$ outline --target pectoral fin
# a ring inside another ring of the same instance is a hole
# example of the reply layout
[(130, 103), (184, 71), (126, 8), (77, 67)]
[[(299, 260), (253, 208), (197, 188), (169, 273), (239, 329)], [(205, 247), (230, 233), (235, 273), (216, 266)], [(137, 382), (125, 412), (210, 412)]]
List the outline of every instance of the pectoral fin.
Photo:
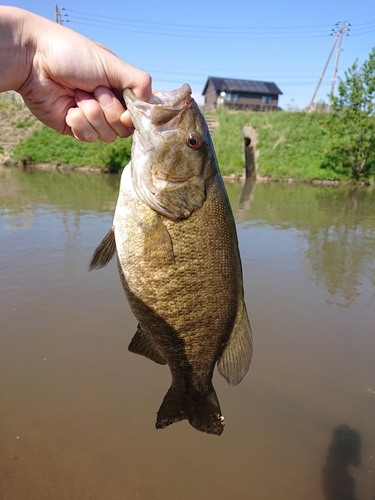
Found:
[(167, 362), (163, 354), (158, 351), (156, 347), (152, 343), (150, 339), (145, 335), (140, 324), (138, 324), (137, 331), (130, 343), (127, 349), (131, 352), (142, 355), (160, 364), (166, 364)]
[(90, 271), (104, 267), (107, 265), (114, 255), (116, 250), (116, 245), (114, 231), (114, 226), (110, 230), (95, 250), (92, 258), (89, 265), (89, 271)]
[(153, 262), (158, 266), (173, 264), (175, 260), (174, 256), (172, 240), (168, 231), (158, 215), (156, 214), (149, 220), (140, 222), (140, 226), (144, 235), (143, 245), (144, 259), (151, 263)]
[(251, 329), (245, 305), (243, 302), (242, 305), (239, 309), (231, 336), (227, 345), (218, 361), (217, 365), (219, 373), (225, 378), (230, 385), (237, 385), (243, 379), (249, 368), (252, 356), (252, 340)]

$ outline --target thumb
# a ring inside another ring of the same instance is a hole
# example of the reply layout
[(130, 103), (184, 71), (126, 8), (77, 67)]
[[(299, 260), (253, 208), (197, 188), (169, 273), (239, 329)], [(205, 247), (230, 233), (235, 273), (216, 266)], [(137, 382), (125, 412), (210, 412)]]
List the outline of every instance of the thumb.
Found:
[(130, 88), (138, 98), (145, 101), (149, 101), (152, 98), (151, 85), (152, 80), (149, 74), (123, 61), (111, 52), (106, 50), (106, 55), (105, 60), (103, 57), (103, 62), (110, 87), (122, 91), (126, 88)]

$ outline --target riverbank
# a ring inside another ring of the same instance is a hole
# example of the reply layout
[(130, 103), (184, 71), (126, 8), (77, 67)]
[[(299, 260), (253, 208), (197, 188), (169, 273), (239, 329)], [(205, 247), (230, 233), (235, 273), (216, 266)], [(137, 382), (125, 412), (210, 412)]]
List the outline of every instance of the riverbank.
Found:
[(14, 149), (20, 142), (30, 135), (41, 126), (40, 122), (34, 117), (15, 92), (5, 92), (0, 95), (0, 164), (5, 164), (12, 159)]
[[(209, 115), (219, 124), (211, 134), (223, 178), (239, 180), (244, 176), (244, 145), (242, 128), (249, 125), (257, 131), (256, 169), (258, 182), (283, 182), (290, 183), (299, 182), (317, 184), (336, 185), (340, 183), (366, 185), (373, 183), (375, 179), (367, 179), (363, 182), (355, 183), (350, 176), (350, 172), (339, 172), (329, 167), (324, 167), (324, 160), (330, 138), (326, 132), (325, 126), (328, 116), (324, 113), (286, 112), (255, 113), (240, 111), (217, 110)], [(62, 171), (118, 172), (130, 161), (131, 145), (131, 138), (117, 140), (111, 144), (102, 143), (98, 141), (92, 144), (80, 142), (69, 136), (62, 136), (50, 129), (39, 124), (26, 107), (12, 102), (9, 109), (0, 101), (0, 162), (10, 166), (31, 166), (42, 169), (56, 169)], [(12, 139), (5, 142), (5, 138)]]
[[(17, 168), (32, 171), (33, 169), (43, 171), (54, 171), (62, 173), (73, 173), (71, 172), (82, 173), (107, 174), (120, 173), (118, 172), (112, 172), (99, 168), (95, 168), (88, 166), (56, 165), (49, 163), (38, 163), (25, 165), (15, 162), (12, 164), (6, 163), (8, 164), (0, 163), (0, 171), (5, 168)], [(271, 183), (290, 184), (309, 184), (319, 186), (352, 186), (367, 187), (372, 185), (370, 182), (364, 182), (329, 180), (320, 179), (304, 180), (299, 180), (291, 178), (282, 180), (265, 177), (257, 176), (254, 180), (258, 183), (267, 184)], [(230, 183), (245, 183), (246, 179), (244, 174), (239, 175), (233, 174), (227, 175), (222, 175), (223, 180)]]

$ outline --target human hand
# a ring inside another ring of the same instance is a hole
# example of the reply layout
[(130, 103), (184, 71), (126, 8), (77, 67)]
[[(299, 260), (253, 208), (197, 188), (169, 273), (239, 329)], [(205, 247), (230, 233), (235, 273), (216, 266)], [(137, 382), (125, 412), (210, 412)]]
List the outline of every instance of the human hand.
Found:
[[(14, 29), (19, 35), (19, 56), (21, 60), (13, 79), (14, 84), (11, 88), (21, 94), (27, 106), (39, 120), (62, 134), (74, 135), (77, 139), (90, 142), (100, 139), (106, 142), (112, 142), (117, 136), (128, 137), (134, 129), (130, 116), (122, 103), (122, 92), (124, 88), (131, 88), (138, 97), (144, 100), (151, 99), (151, 79), (148, 74), (126, 63), (104, 47), (65, 27), (26, 11), (20, 9), (1, 7), (1, 13), (5, 9), (11, 10), (13, 16), (18, 16), (18, 24), (13, 20)], [(23, 28), (20, 32), (19, 22)]]

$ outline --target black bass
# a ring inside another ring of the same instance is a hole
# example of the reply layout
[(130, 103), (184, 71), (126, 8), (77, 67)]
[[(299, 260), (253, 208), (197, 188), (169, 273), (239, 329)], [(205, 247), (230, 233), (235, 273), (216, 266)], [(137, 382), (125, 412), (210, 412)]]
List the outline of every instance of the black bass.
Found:
[(124, 92), (124, 97), (135, 127), (131, 161), (123, 171), (113, 227), (96, 250), (90, 264), (90, 270), (105, 266), (117, 250), (120, 277), (131, 308), (139, 323), (137, 330), (129, 346), (129, 350), (162, 364), (168, 364), (172, 375), (172, 383), (157, 414), (156, 428), (160, 429), (186, 418), (197, 430), (219, 435), (223, 432), (224, 421), (212, 382), (213, 371), (216, 363), (220, 374), (232, 385), (238, 384), (248, 371), (252, 355), (251, 329), (244, 301), (241, 265), (234, 219), (218, 167), (209, 132), (204, 118), (191, 96), (191, 88), (186, 84), (177, 90), (169, 93), (155, 93), (152, 103), (140, 101), (128, 88)]

